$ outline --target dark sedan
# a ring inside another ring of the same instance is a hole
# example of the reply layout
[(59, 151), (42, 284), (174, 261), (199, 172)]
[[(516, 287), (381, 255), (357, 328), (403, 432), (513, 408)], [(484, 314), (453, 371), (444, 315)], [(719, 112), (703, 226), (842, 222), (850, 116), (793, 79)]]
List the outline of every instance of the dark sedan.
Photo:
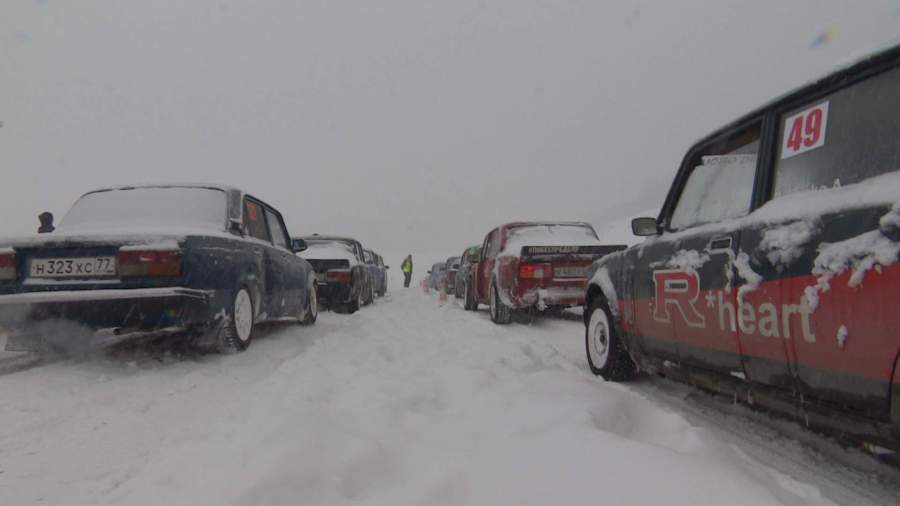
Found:
[(314, 268), (318, 282), (319, 296), (322, 302), (330, 308), (354, 314), (362, 305), (373, 303), (375, 296), (375, 288), (369, 267), (366, 263), (364, 248), (360, 242), (352, 238), (323, 236), (316, 234), (304, 238), (294, 239), (303, 242), (309, 248), (301, 254)]
[(314, 322), (317, 316), (316, 287), (312, 266), (294, 254), (280, 213), (269, 205), (234, 188), (210, 185), (146, 185), (109, 188), (86, 193), (77, 201), (54, 233), (26, 239), (0, 241), (0, 325), (8, 333), (7, 350), (81, 349), (99, 347), (127, 340), (177, 335), (198, 346), (228, 352), (241, 351), (250, 344), (256, 324), (266, 321), (289, 321)]

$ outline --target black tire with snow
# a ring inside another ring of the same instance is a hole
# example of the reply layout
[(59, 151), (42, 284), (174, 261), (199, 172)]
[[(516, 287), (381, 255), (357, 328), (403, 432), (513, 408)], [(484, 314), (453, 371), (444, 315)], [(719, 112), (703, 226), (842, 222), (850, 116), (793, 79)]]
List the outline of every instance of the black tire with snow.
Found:
[(301, 325), (311, 325), (316, 322), (318, 313), (318, 301), (317, 286), (315, 276), (310, 276), (310, 280), (308, 282), (308, 297), (307, 306), (300, 321)]
[(636, 372), (636, 366), (623, 346), (613, 323), (613, 317), (606, 301), (603, 297), (596, 297), (590, 305), (585, 325), (585, 342), (588, 364), (592, 373), (600, 376), (609, 381), (623, 381), (633, 378)]
[(512, 317), (512, 309), (504, 304), (500, 298), (496, 282), (492, 282), (490, 289), (490, 312), (491, 320), (496, 324), (510, 324)]
[(464, 310), (476, 311), (478, 309), (478, 305), (475, 299), (471, 289), (471, 285), (469, 283), (465, 283), (464, 292)]

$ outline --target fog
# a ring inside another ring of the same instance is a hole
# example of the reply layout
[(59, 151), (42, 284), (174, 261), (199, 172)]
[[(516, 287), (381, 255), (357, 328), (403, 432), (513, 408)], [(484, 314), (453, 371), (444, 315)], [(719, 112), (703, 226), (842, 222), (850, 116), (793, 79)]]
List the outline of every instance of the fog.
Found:
[[(209, 181), (238, 185), (281, 210), (292, 233), (341, 233), (355, 236), (398, 266), (401, 252), (456, 253), (501, 222), (517, 219), (579, 219), (596, 225), (658, 207), (689, 143), (758, 105), (900, 34), (898, 1), (699, 2), (571, 1), (382, 0), (377, 2), (179, 0), (146, 2), (5, 0), (0, 8), (0, 146), (2, 235), (33, 233), (38, 212), (48, 209), (60, 217), (81, 193), (103, 185), (167, 181)], [(421, 258), (417, 269), (434, 260)]]

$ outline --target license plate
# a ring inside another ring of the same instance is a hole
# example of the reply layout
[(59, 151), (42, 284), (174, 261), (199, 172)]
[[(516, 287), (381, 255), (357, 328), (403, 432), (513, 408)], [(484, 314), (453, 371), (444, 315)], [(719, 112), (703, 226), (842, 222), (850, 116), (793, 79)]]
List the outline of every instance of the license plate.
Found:
[(324, 282), (325, 280), (325, 273), (316, 273), (316, 278), (318, 282)]
[(554, 267), (554, 277), (567, 278), (577, 278), (586, 276), (586, 268), (582, 267)]
[(115, 276), (117, 272), (116, 258), (111, 256), (97, 257), (53, 258), (31, 259), (29, 271), (31, 278), (53, 278), (76, 277), (98, 277)]

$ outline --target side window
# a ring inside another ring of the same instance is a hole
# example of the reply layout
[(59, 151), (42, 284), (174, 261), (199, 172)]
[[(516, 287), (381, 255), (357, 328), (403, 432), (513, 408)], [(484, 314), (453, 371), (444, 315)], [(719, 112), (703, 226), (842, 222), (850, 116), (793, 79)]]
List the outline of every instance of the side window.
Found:
[(267, 242), (271, 241), (270, 240), (263, 210), (261, 206), (255, 202), (245, 198), (244, 203), (244, 216), (243, 225), (245, 234)]
[(275, 245), (286, 249), (290, 249), (287, 239), (287, 234), (277, 214), (267, 208), (265, 212), (269, 230), (271, 233), (273, 241)]
[(373, 262), (372, 256), (370, 252), (365, 250), (364, 251), (364, 261), (368, 264), (372, 264)]
[(669, 228), (677, 230), (700, 224), (716, 222), (743, 216), (749, 212), (755, 178), (760, 138), (760, 125), (757, 124), (700, 151), (688, 161), (692, 168), (683, 187), (669, 222)]
[(797, 192), (834, 187), (854, 183), (889, 172), (900, 170), (900, 114), (900, 68), (895, 68), (787, 112), (779, 116), (775, 175), (772, 197), (776, 198)]

